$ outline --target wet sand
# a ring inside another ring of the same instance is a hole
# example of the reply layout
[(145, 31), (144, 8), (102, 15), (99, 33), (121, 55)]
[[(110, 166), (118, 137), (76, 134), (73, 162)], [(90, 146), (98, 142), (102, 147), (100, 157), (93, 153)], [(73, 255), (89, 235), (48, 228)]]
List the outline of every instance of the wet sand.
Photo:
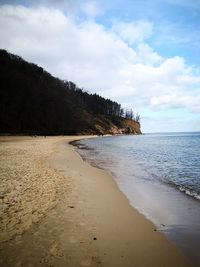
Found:
[(162, 234), (155, 230), (153, 224), (131, 207), (127, 199), (119, 190), (113, 179), (105, 171), (92, 167), (79, 156), (68, 142), (82, 137), (40, 137), (35, 138), (1, 138), (1, 188), (1, 216), (2, 226), (1, 230), (0, 267), (19, 266), (104, 266), (108, 267), (127, 266), (135, 267), (156, 266), (190, 266), (186, 259)]

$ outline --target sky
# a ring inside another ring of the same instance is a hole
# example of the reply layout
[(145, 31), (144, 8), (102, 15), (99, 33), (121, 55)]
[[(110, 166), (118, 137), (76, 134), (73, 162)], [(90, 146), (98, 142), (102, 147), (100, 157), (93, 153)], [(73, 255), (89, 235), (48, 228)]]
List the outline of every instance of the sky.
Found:
[(134, 112), (140, 114), (142, 133), (148, 133), (153, 132), (200, 131), (200, 0), (86, 0), (52, 0), (46, 1), (0, 0), (0, 48), (5, 49), (10, 52), (19, 55), (29, 62), (33, 62), (41, 66), (53, 75), (62, 79), (74, 81), (80, 88), (92, 93), (97, 93), (120, 103), (125, 108), (133, 108)]

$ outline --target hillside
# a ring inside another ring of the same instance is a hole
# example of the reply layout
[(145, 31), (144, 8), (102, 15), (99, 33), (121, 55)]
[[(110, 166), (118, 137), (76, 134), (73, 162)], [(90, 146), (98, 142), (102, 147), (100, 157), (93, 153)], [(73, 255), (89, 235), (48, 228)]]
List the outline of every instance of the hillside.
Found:
[(23, 59), (4, 50), (0, 50), (0, 133), (23, 134), (53, 135), (64, 134), (115, 134), (119, 133), (136, 134), (140, 134), (140, 123), (131, 119), (126, 115), (127, 118), (124, 118), (124, 111), (118, 103), (102, 97), (96, 94), (90, 94), (77, 87), (73, 82), (61, 80), (52, 76), (42, 68), (34, 64), (26, 62)]

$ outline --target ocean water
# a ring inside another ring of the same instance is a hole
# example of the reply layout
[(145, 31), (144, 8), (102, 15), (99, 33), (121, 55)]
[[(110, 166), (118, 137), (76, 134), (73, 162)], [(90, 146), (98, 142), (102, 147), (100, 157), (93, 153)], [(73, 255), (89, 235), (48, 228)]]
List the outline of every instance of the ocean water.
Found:
[(80, 141), (78, 144), (78, 151), (85, 160), (98, 167), (107, 170), (113, 177), (117, 183), (119, 188), (127, 197), (131, 205), (153, 222), (157, 230), (161, 231), (174, 243), (198, 266), (200, 266), (200, 258), (199, 254), (200, 240), (200, 133), (171, 133), (167, 134), (150, 134), (134, 136), (122, 136), (102, 137)]

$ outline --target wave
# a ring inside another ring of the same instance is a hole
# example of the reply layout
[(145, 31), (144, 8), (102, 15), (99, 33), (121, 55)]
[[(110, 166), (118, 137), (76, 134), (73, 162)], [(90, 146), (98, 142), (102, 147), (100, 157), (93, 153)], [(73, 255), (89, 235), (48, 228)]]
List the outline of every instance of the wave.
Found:
[(200, 200), (200, 195), (198, 193), (191, 190), (181, 185), (182, 186), (178, 186), (179, 191), (180, 191), (186, 194), (187, 195), (192, 197), (198, 200)]
[(200, 200), (200, 194), (194, 191), (183, 185), (180, 185), (172, 181), (168, 181), (167, 184), (175, 188), (181, 192), (187, 195), (188, 196), (192, 197), (198, 200)]

